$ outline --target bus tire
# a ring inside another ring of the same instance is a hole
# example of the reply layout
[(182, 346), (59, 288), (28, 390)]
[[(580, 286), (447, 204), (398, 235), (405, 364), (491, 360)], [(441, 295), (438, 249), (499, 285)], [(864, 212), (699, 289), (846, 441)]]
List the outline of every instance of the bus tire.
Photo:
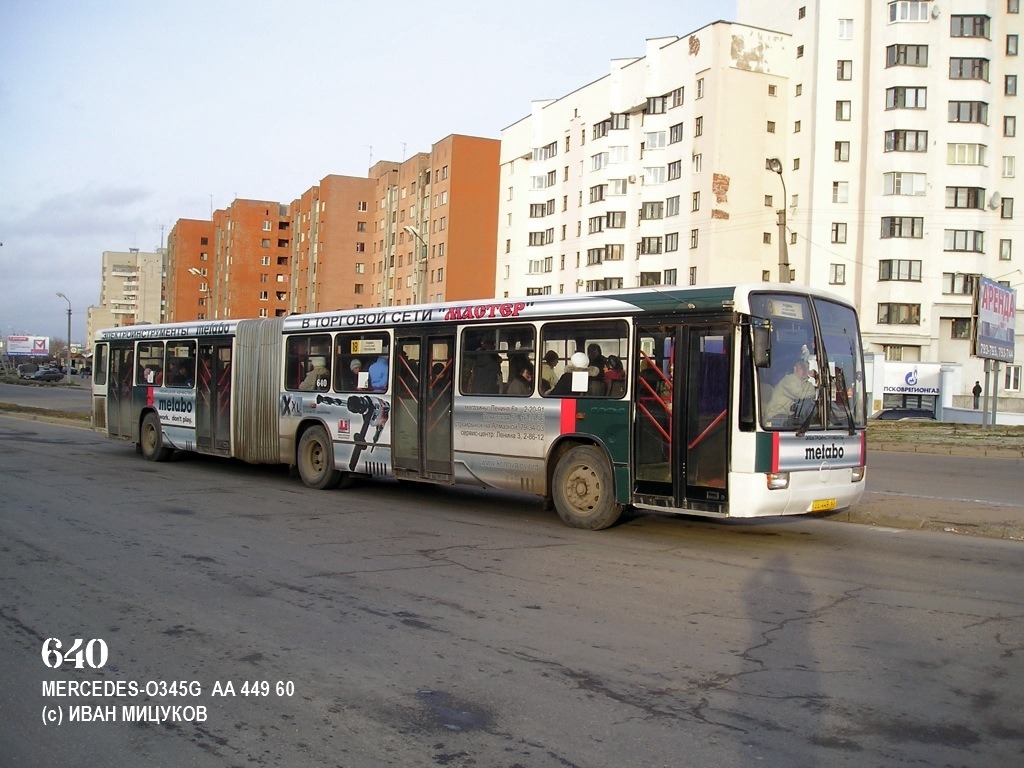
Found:
[(151, 411), (144, 416), (140, 431), (140, 441), (138, 447), (145, 459), (156, 462), (168, 461), (173, 453), (173, 449), (164, 445), (161, 426), (158, 414)]
[(329, 435), (324, 427), (317, 425), (311, 427), (304, 432), (298, 445), (297, 465), (300, 477), (306, 486), (320, 490), (335, 488), (341, 480), (342, 473), (334, 467), (333, 445)]
[(571, 449), (560, 458), (553, 473), (552, 494), (555, 508), (563, 522), (568, 526), (588, 530), (602, 530), (612, 525), (620, 518), (623, 508), (615, 499), (612, 469), (607, 457), (603, 451), (592, 445), (580, 445)]

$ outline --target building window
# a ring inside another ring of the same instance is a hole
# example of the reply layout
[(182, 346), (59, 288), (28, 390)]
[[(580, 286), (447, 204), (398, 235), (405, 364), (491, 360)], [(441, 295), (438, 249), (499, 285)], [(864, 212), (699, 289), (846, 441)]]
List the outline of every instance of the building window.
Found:
[(586, 262), (588, 266), (598, 265), (604, 262), (604, 248), (592, 248), (587, 250), (587, 260)]
[(1002, 261), (1010, 261), (1012, 258), (1012, 241), (1009, 239), (1001, 239), (999, 242), (999, 259)]
[(985, 102), (973, 101), (950, 101), (948, 104), (948, 122), (953, 123), (967, 123), (988, 124), (988, 104)]
[(697, 285), (697, 267), (692, 265), (689, 269), (689, 285)]
[(886, 67), (902, 66), (923, 67), (928, 66), (928, 45), (921, 45), (894, 44), (887, 47), (886, 52)]
[(881, 239), (900, 238), (911, 238), (918, 239), (923, 238), (923, 217), (910, 217), (893, 216), (889, 217), (882, 217), (881, 222)]
[(926, 194), (926, 174), (922, 173), (892, 172), (883, 174), (883, 194), (890, 195), (922, 196)]
[(928, 132), (916, 130), (891, 130), (885, 132), (885, 152), (927, 152)]
[(1019, 37), (1015, 34), (1009, 34), (1006, 38), (1006, 43), (1005, 52), (1007, 56), (1018, 56), (1018, 47)]
[(645, 185), (661, 184), (665, 182), (666, 176), (666, 168), (663, 166), (658, 166), (654, 167), (645, 167), (644, 172), (644, 181)]
[(1000, 202), (1000, 217), (1003, 219), (1013, 219), (1013, 198), (1003, 197)]
[(702, 154), (696, 153), (692, 155), (692, 172), (697, 174), (702, 172)]
[(1015, 116), (1004, 116), (1003, 121), (1003, 135), (1006, 137), (1015, 137), (1016, 133), (1016, 120)]
[(983, 209), (985, 189), (970, 187), (946, 187), (945, 204), (945, 208), (960, 208)]
[(965, 252), (984, 253), (984, 233), (980, 231), (970, 230), (944, 230), (944, 250), (955, 252)]
[(1016, 392), (1021, 390), (1021, 370), (1022, 366), (1018, 365), (1007, 364), (1005, 370), (1003, 387), (1004, 391)]
[(1007, 13), (1014, 14), (1019, 13), (1019, 0), (1007, 0)]
[[(604, 200), (607, 187), (604, 183), (600, 185), (596, 185), (590, 188), (589, 195), (589, 201), (592, 203), (602, 201)], [(531, 206), (532, 211), (533, 206)]]
[(770, 245), (771, 243), (771, 232), (764, 232), (762, 236), (762, 240), (763, 244)]
[(621, 261), (624, 257), (625, 248), (624, 244), (607, 244), (605, 247), (605, 253), (604, 257), (605, 261)]
[[(663, 201), (657, 201), (655, 202), (646, 202), (642, 204), (640, 216), (641, 220), (663, 219), (664, 215), (664, 205)], [(625, 214), (623, 212), (623, 227)]]
[[(680, 212), (680, 196), (674, 196), (666, 199), (666, 217), (677, 216)], [(693, 194), (700, 196), (699, 192)]]
[(979, 37), (989, 39), (990, 19), (987, 15), (951, 15), (950, 20), (950, 37)]
[(981, 58), (960, 58), (954, 57), (949, 59), (949, 78), (953, 80), (982, 80), (987, 82), (989, 79), (989, 60)]
[(695, 212), (699, 211), (700, 207), (700, 191), (694, 191), (691, 196), (691, 212)]
[(987, 147), (982, 144), (947, 144), (947, 164), (954, 165), (986, 165), (986, 159)]
[(925, 109), (927, 106), (927, 89), (923, 87), (894, 87), (886, 89), (886, 110), (899, 109)]
[(624, 228), (626, 225), (626, 211), (610, 211), (606, 214), (607, 220), (607, 228)]
[(1007, 96), (1017, 96), (1017, 75), (1006, 75), (1004, 79), (1004, 94)]
[(665, 235), (665, 252), (674, 252), (679, 250), (679, 237), (678, 233), (669, 233)]
[(793, 123), (795, 124), (794, 125), (793, 132), (797, 133), (801, 132), (802, 128), (802, 122), (798, 120)]
[(853, 62), (850, 60), (837, 60), (837, 80), (842, 81), (848, 81), (852, 80), (852, 74)]
[(891, 23), (902, 22), (927, 22), (929, 18), (929, 14), (931, 3), (926, 0), (900, 0), (896, 2), (890, 2), (888, 7), (889, 13), (889, 20)]
[(642, 237), (639, 246), (639, 254), (657, 254), (662, 253), (662, 237)]
[(849, 182), (843, 181), (834, 181), (832, 187), (832, 203), (847, 203), (849, 198)]
[(699, 137), (703, 135), (703, 116), (698, 116), (694, 122), (695, 127), (694, 132), (694, 137)]
[(880, 324), (899, 324), (920, 325), (920, 304), (888, 303), (879, 303), (878, 308), (877, 322)]
[(838, 20), (839, 29), (838, 27), (838, 35), (839, 39), (853, 39), (854, 19), (841, 19)]
[(847, 242), (847, 224), (842, 222), (833, 222), (831, 226), (831, 242), (834, 244), (842, 244)]
[(767, 121), (766, 129), (767, 133), (775, 133), (775, 129), (776, 125), (774, 121)]
[(837, 162), (849, 162), (850, 158), (850, 141), (836, 141), (834, 145), (834, 160)]
[(677, 285), (677, 269), (665, 269), (664, 274), (663, 283), (666, 285)]
[(829, 283), (835, 285), (841, 285), (845, 284), (845, 264), (830, 264), (829, 279)]
[(804, 54), (804, 46), (802, 45), (798, 45), (796, 51), (796, 57), (798, 58), (802, 58)]
[(975, 276), (967, 273), (959, 272), (953, 273), (947, 272), (942, 275), (942, 293), (946, 295), (971, 295), (974, 293), (975, 281)]
[(918, 260), (887, 259), (879, 261), (879, 281), (904, 281), (921, 282), (922, 261)]
[(669, 132), (669, 144), (677, 143), (683, 140), (684, 136), (684, 123), (678, 123), (670, 127)]
[(696, 249), (699, 244), (699, 229), (691, 229), (690, 236), (690, 249)]
[(837, 100), (835, 106), (835, 119), (838, 121), (850, 121), (852, 112), (851, 102), (847, 100)]
[(681, 160), (677, 160), (669, 163), (668, 168), (668, 179), (673, 180), (681, 178)]
[(971, 318), (951, 318), (951, 330), (950, 339), (970, 339), (972, 330)]

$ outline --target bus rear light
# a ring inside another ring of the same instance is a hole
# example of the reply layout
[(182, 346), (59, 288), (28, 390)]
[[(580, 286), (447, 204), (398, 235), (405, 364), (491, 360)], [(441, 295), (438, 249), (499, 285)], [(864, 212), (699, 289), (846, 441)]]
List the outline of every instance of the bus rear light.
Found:
[(852, 469), (851, 478), (851, 482), (859, 482), (864, 480), (866, 472), (866, 466), (859, 466)]
[(787, 472), (783, 472), (781, 473), (766, 473), (767, 488), (770, 490), (788, 489), (791, 475)]

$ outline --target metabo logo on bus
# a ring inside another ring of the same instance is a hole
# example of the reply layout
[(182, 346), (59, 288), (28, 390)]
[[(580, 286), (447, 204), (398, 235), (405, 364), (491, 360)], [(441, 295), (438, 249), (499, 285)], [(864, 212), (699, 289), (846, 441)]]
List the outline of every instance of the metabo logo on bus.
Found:
[(805, 460), (811, 460), (834, 459), (842, 459), (844, 455), (844, 446), (833, 443), (829, 445), (810, 446), (805, 449)]
[(157, 409), (162, 412), (179, 413), (192, 413), (194, 405), (192, 401), (181, 397), (161, 397), (157, 399)]
[(473, 306), (455, 307), (445, 310), (444, 321), (452, 321), (503, 317), (501, 318), (517, 317), (527, 305), (524, 301), (511, 303), (482, 304)]

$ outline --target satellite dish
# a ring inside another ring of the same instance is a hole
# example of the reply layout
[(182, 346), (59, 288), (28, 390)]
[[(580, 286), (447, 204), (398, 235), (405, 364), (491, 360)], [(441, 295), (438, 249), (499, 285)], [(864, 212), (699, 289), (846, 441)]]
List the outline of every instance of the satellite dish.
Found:
[(931, 15), (933, 19), (937, 19), (938, 18), (940, 14), (940, 10), (938, 6), (933, 6), (931, 13)]
[(995, 210), (999, 207), (1001, 200), (1001, 196), (998, 192), (994, 192), (991, 197), (988, 205), (991, 210)]

